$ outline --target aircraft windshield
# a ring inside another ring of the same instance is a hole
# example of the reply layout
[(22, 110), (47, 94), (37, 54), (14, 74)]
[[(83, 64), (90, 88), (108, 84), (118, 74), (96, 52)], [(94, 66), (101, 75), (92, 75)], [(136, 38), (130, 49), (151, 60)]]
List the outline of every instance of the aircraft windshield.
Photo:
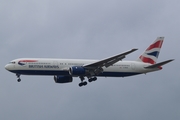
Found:
[(11, 64), (15, 64), (15, 62), (13, 60), (12, 62), (8, 62)]

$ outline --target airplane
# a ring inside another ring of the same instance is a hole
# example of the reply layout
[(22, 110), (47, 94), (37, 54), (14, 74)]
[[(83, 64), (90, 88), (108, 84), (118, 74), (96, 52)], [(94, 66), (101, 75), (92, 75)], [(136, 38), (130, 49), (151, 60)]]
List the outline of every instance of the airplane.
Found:
[(124, 77), (136, 75), (141, 74), (145, 74), (151, 72), (157, 71), (162, 69), (162, 66), (174, 60), (174, 59), (167, 60), (159, 63), (156, 63), (157, 60), (164, 40), (164, 37), (157, 37), (157, 38), (145, 51), (137, 60), (133, 61), (122, 61), (126, 56), (127, 55), (137, 50), (135, 48), (130, 50), (110, 57), (100, 60), (96, 60), (74, 59), (59, 59), (37, 58), (22, 58), (13, 60), (6, 65), (5, 69), (13, 73), (15, 73), (18, 79), (17, 81), (20, 82), (21, 80), (20, 75), (47, 75), (54, 76), (54, 79), (55, 83), (69, 83), (73, 81), (73, 77), (79, 77), (81, 81), (79, 84), (80, 87), (87, 85), (87, 81), (86, 83), (85, 78), (86, 77), (88, 78), (88, 82), (96, 81), (98, 76), (99, 77)]

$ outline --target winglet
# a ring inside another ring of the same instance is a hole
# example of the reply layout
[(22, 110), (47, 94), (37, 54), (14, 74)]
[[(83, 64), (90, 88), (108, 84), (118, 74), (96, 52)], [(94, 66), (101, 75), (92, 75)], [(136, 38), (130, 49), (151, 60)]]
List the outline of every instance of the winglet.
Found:
[(145, 67), (143, 68), (158, 68), (158, 67), (162, 69), (162, 67), (161, 66), (166, 64), (172, 61), (174, 61), (174, 59), (170, 59), (172, 60), (169, 60), (155, 64)]

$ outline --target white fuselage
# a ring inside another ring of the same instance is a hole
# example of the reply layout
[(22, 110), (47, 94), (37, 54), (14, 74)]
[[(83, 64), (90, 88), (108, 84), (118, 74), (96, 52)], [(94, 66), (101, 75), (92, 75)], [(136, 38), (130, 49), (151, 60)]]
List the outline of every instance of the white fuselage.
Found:
[[(81, 66), (98, 61), (99, 60), (92, 60), (72, 59), (54, 59), (26, 58), (21, 58), (23, 59), (19, 59), (13, 60), (8, 64), (4, 67), (8, 70), (12, 72), (17, 74), (28, 75), (66, 75), (66, 76), (70, 75), (69, 72), (69, 68), (73, 66)], [(152, 64), (135, 61), (120, 61), (116, 63), (106, 68), (107, 67), (103, 67), (103, 72), (96, 76), (113, 77), (123, 77), (135, 75), (139, 74), (146, 73), (158, 70), (161, 70), (157, 68), (149, 69), (143, 67), (145, 67), (150, 65)], [(77, 76), (72, 76), (75, 77)]]
[(143, 54), (138, 57), (137, 61), (120, 61), (122, 60), (129, 54), (137, 50), (136, 48), (131, 49), (122, 53), (108, 57), (104, 59), (99, 60), (95, 60), (73, 59), (65, 59), (33, 58), (25, 58), (17, 59), (13, 60), (8, 64), (4, 67), (9, 71), (15, 73), (18, 79), (19, 80), (16, 81), (21, 82), (20, 75), (49, 75), (54, 76), (54, 81), (57, 83), (68, 83), (73, 81), (73, 77), (79, 77), (81, 81), (79, 84), (80, 88), (82, 86), (88, 85), (84, 78), (88, 78), (88, 82), (96, 81), (98, 76), (103, 77), (124, 77), (136, 75), (140, 74), (144, 74), (150, 72), (156, 71), (162, 69), (162, 65), (164, 65), (174, 60), (174, 59), (167, 60), (159, 63), (156, 63), (164, 38), (165, 37), (157, 37), (157, 39), (151, 44), (149, 46), (144, 52)]

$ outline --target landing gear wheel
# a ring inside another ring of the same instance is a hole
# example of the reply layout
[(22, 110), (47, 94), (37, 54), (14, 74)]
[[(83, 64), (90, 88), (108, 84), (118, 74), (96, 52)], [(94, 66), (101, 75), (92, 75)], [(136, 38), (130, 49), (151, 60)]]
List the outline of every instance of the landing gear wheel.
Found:
[(97, 77), (95, 77), (94, 76), (93, 81), (96, 81), (97, 79)]
[(86, 80), (85, 82), (83, 82), (79, 83), (79, 87), (86, 86), (87, 84)]
[(97, 77), (92, 77), (94, 78), (89, 78), (88, 81), (90, 82), (98, 80), (97, 79)]
[(83, 83), (84, 86), (88, 84), (87, 83), (86, 81), (84, 82)]
[(92, 82), (92, 79), (88, 79), (88, 82)]
[(21, 79), (20, 78), (16, 81), (21, 82)]
[(79, 87), (82, 87), (84, 85), (81, 83), (79, 83)]

